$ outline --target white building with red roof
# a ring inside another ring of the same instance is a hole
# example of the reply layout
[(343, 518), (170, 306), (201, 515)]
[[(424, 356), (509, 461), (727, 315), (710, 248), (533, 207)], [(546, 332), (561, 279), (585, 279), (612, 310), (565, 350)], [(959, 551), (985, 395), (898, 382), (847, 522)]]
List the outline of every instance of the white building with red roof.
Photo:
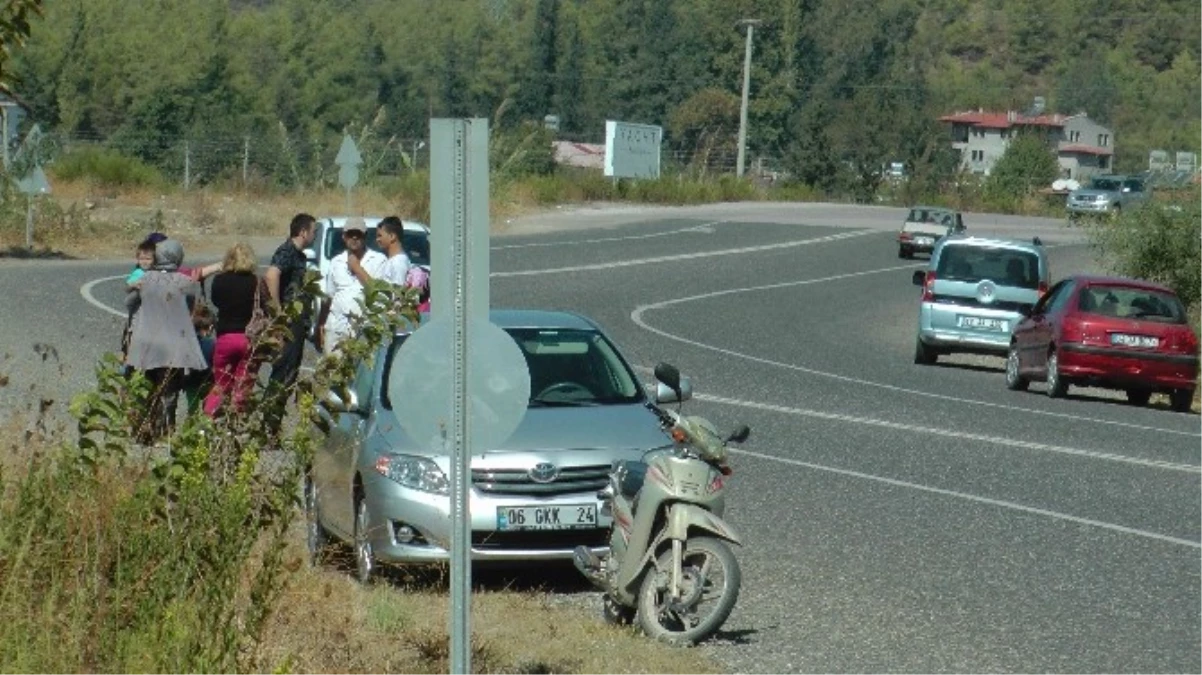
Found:
[(1113, 131), (1090, 119), (1085, 112), (1068, 116), (1057, 114), (1027, 115), (1013, 111), (992, 112), (980, 109), (941, 116), (938, 120), (951, 126), (952, 147), (960, 153), (960, 164), (964, 170), (974, 173), (988, 175), (1015, 135), (1021, 131), (1039, 134), (1055, 149), (1063, 178), (1070, 178), (1080, 181), (1092, 175), (1111, 172), (1115, 144)]

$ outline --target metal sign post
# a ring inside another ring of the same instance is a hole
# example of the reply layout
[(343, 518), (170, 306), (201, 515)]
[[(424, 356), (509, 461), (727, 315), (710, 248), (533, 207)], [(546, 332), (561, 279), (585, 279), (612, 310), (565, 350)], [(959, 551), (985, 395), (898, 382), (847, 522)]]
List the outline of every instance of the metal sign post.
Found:
[(524, 353), (512, 336), (489, 320), (488, 131), (486, 119), (432, 119), (430, 125), (431, 315), (400, 345), (389, 374), (389, 392), (393, 400), (409, 401), (404, 415), (396, 415), (396, 421), (407, 434), (432, 452), (448, 458), (451, 529), (448, 541), (437, 541), (449, 550), (451, 564), (450, 673), (470, 673), (471, 509), (471, 457), (501, 446), (516, 430), (526, 414), (530, 395), (530, 374)]
[(35, 195), (50, 193), (50, 187), (46, 177), (40, 165), (35, 165), (33, 169), (28, 176), (18, 181), (18, 190), (27, 196), (26, 241), (26, 249), (33, 250), (33, 200)]
[(430, 124), (431, 154), (431, 224), (439, 239), (450, 243), (450, 260), (443, 259), (441, 265), (433, 266), (436, 275), (431, 288), (438, 315), (433, 320), (451, 314), (452, 360), (452, 404), (449, 428), (450, 433), (451, 559), (450, 673), (471, 673), (470, 662), (471, 523), (470, 512), (470, 464), (472, 440), (468, 411), (469, 380), (468, 337), (469, 318), (488, 318), (488, 132), (486, 119), (433, 119)]
[(334, 162), (339, 166), (339, 183), (346, 191), (346, 212), (349, 216), (352, 212), (351, 193), (353, 187), (357, 184), (359, 177), (359, 167), (363, 162), (361, 155), (350, 135), (346, 134)]

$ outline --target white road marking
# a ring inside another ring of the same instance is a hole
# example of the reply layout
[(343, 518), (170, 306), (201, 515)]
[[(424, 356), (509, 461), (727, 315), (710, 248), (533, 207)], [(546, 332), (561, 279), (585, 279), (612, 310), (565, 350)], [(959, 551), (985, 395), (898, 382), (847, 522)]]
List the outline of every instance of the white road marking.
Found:
[(80, 288), (80, 292), (84, 300), (96, 307), (104, 311), (124, 319), (127, 315), (126, 313), (110, 307), (96, 299), (93, 294), (94, 287), (101, 283), (117, 280), (122, 280), (126, 278), (125, 274), (119, 276), (105, 277), (93, 280), (86, 283)]
[(612, 269), (622, 267), (688, 260), (711, 257), (738, 255), (756, 252), (791, 248), (835, 241), (856, 237), (882, 233), (875, 230), (859, 230), (814, 238), (762, 245), (711, 251), (668, 255), (567, 267), (490, 273), (491, 278), (503, 278)]
[(758, 452), (735, 448), (731, 448), (730, 453), (748, 456), (775, 462), (872, 481), (903, 488), (921, 491), (1022, 512), (1107, 530), (1166, 542), (1194, 548), (1202, 548), (1202, 543), (1195, 541), (1115, 524), (1076, 516), (1002, 500), (989, 498), (860, 472), (801, 461)]
[(638, 306), (630, 315), (632, 321), (640, 328), (674, 341), (702, 349), (761, 364), (858, 385), (929, 398), (1030, 414), (1181, 436), (1198, 437), (1202, 434), (1124, 422), (1035, 409), (933, 393), (824, 371), (747, 354), (690, 339), (652, 326), (643, 316), (648, 312), (683, 303), (709, 299), (733, 294), (791, 287), (806, 286), (912, 268), (917, 265), (910, 264), (842, 274), (813, 279), (809, 279), (740, 288), (726, 289), (652, 303)]
[(502, 250), (555, 247), (637, 240), (674, 236), (682, 233), (691, 232), (713, 233), (712, 226), (720, 224), (727, 221), (715, 221), (665, 232), (658, 232), (645, 234), (578, 240), (550, 242), (541, 242), (496, 246), (490, 247), (490, 250)]
[(1070, 455), (1188, 473), (1202, 473), (1202, 466), (1148, 459), (1020, 440), (1006, 437), (947, 430), (879, 419), (832, 413), (814, 410), (748, 401), (710, 395), (701, 394), (693, 396), (696, 400), (786, 414), (846, 423), (886, 428), (896, 430), (992, 444), (1015, 448)]

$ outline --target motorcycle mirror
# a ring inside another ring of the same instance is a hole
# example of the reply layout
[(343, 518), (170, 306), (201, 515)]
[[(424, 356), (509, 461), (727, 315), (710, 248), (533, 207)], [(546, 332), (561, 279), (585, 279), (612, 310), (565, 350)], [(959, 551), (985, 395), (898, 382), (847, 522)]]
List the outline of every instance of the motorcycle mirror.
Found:
[(657, 380), (663, 383), (679, 395), (680, 391), (680, 373), (678, 369), (670, 364), (662, 362), (655, 366), (654, 371), (654, 375)]
[(742, 443), (746, 441), (750, 434), (750, 428), (746, 425), (741, 425), (729, 435), (726, 442)]

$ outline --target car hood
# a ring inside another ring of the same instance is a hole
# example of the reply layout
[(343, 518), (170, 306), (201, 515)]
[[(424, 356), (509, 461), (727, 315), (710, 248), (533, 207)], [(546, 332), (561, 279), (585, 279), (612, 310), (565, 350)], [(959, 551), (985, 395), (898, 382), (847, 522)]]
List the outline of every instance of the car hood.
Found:
[[(601, 463), (607, 463), (619, 453), (624, 459), (634, 451), (638, 454), (646, 450), (671, 444), (671, 440), (660, 428), (657, 419), (642, 403), (572, 408), (530, 408), (512, 435), (497, 447), (487, 448), (481, 454), (488, 456), (534, 453), (542, 455), (551, 452), (594, 452), (607, 455)], [(390, 450), (433, 457), (445, 457), (446, 453), (420, 447), (398, 424), (382, 424), (379, 430)]]

